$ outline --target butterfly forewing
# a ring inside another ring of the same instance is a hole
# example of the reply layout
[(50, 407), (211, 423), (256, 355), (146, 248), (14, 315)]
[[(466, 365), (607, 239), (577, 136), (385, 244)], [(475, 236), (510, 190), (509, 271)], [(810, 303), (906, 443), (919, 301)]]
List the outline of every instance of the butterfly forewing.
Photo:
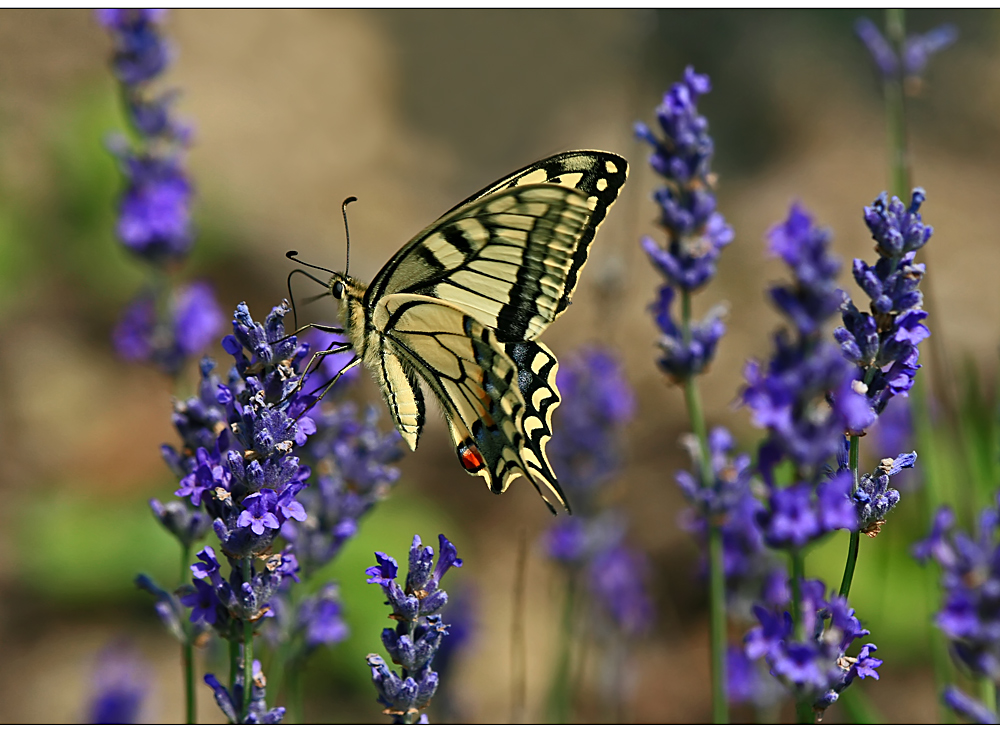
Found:
[(549, 158), (503, 179), (452, 210), (404, 246), (376, 276), (365, 297), (369, 307), (386, 294), (405, 292), (438, 297), (464, 307), (485, 325), (494, 329), (502, 342), (534, 339), (568, 306), (597, 228), (616, 198), (627, 175), (627, 163), (614, 154), (583, 151)]

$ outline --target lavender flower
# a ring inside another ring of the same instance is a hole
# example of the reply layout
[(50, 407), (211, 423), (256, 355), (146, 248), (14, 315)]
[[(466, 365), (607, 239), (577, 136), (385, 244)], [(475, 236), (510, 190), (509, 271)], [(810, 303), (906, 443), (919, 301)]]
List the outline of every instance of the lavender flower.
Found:
[(896, 459), (887, 458), (882, 460), (873, 474), (867, 473), (860, 477), (859, 484), (852, 497), (858, 514), (858, 527), (867, 535), (873, 537), (877, 535), (885, 522), (885, 515), (898, 503), (900, 496), (898, 491), (889, 487), (889, 477), (897, 474), (904, 469), (913, 467), (916, 461), (916, 452), (898, 454)]
[(896, 196), (890, 202), (885, 192), (869, 207), (865, 207), (865, 221), (875, 241), (879, 259), (873, 268), (859, 259), (854, 260), (854, 279), (870, 299), (870, 312), (861, 312), (845, 293), (842, 307), (844, 327), (836, 329), (834, 334), (846, 358), (864, 370), (864, 391), (873, 410), (880, 414), (893, 396), (909, 394), (918, 367), (919, 343), (931, 334), (922, 321), (928, 316), (922, 308), (922, 295), (919, 288), (926, 266), (914, 262), (916, 251), (928, 241), (934, 229), (922, 223), (919, 209), (925, 198), (924, 190), (917, 188), (913, 192), (910, 206), (906, 209)]
[(883, 662), (871, 655), (876, 645), (867, 643), (862, 646), (855, 657), (848, 656), (847, 651), (854, 641), (871, 633), (862, 627), (844, 598), (833, 593), (827, 598), (824, 584), (818, 580), (802, 581), (801, 615), (804, 621), (804, 637), (797, 638), (794, 632), (791, 613), (779, 607), (756, 606), (754, 611), (759, 623), (745, 635), (745, 653), (751, 659), (766, 658), (773, 675), (794, 691), (798, 698), (809, 702), (815, 710), (821, 711), (837, 700), (839, 696), (855, 679), (867, 677), (879, 678), (877, 669)]
[(243, 714), (239, 713), (244, 697), (244, 673), (238, 672), (232, 689), (227, 688), (220, 683), (213, 674), (206, 674), (204, 680), (213, 690), (217, 704), (230, 723), (257, 724), (279, 724), (285, 713), (285, 707), (268, 708), (266, 702), (266, 679), (262, 673), (260, 661), (255, 659), (252, 667), (250, 701), (249, 710)]
[[(860, 435), (876, 418), (867, 400), (860, 369), (842, 358), (833, 345), (823, 340), (826, 322), (837, 312), (841, 299), (834, 280), (840, 267), (828, 251), (830, 234), (815, 227), (809, 214), (797, 204), (792, 206), (788, 219), (770, 230), (770, 248), (792, 269), (793, 282), (771, 288), (771, 299), (792, 324), (775, 335), (775, 353), (765, 371), (755, 362), (748, 363), (743, 401), (752, 410), (755, 422), (769, 431), (759, 453), (758, 469), (765, 483), (766, 498), (755, 517), (768, 547), (789, 551), (794, 559), (809, 544), (832, 530), (874, 527), (899, 498), (888, 489), (888, 476), (916, 457), (901, 457), (866, 479), (863, 489), (854, 492), (852, 475), (846, 464), (845, 435)], [(865, 644), (854, 658), (846, 655), (853, 640), (866, 635), (842, 596), (833, 595), (827, 600), (822, 582), (801, 578), (798, 573), (778, 589), (768, 582), (762, 589), (771, 602), (753, 607), (759, 624), (747, 634), (745, 652), (750, 659), (765, 659), (770, 670), (800, 700), (821, 713), (857, 677), (875, 676), (881, 661), (871, 656), (875, 645)], [(784, 460), (790, 463), (796, 479), (789, 485), (779, 486), (774, 468)], [(798, 618), (782, 610), (795, 595)]]
[(931, 56), (950, 46), (957, 40), (958, 32), (953, 24), (944, 24), (924, 34), (914, 34), (906, 37), (900, 55), (881, 33), (876, 25), (869, 18), (859, 18), (855, 24), (855, 32), (868, 49), (883, 77), (889, 79), (904, 77), (908, 79), (919, 79), (923, 74)]
[(941, 570), (941, 581), (944, 592), (942, 607), (934, 620), (949, 641), (953, 655), (961, 665), (975, 675), (993, 680), (1000, 679), (1000, 604), (1000, 566), (997, 562), (998, 552), (998, 510), (993, 506), (982, 511), (975, 537), (956, 529), (952, 511), (946, 507), (939, 508), (934, 520), (930, 535), (913, 547), (913, 554), (922, 564), (933, 558)]
[[(287, 399), (300, 377), (298, 368), (309, 347), (285, 336), (282, 319), (289, 309), (284, 305), (273, 309), (265, 324), (254, 322), (244, 304), (237, 307), (233, 336), (227, 337), (226, 346), (237, 362), (225, 384), (214, 373), (214, 362), (205, 358), (197, 397), (175, 404), (174, 424), (183, 441), (180, 449), (163, 446), (164, 459), (180, 480), (176, 495), (190, 502), (196, 509), (185, 508), (184, 502), (151, 503), (158, 520), (188, 548), (213, 526), (231, 569), (224, 571), (211, 547), (203, 547), (191, 568), (194, 583), (181, 589), (176, 596), (162, 591), (146, 577), (140, 577), (139, 584), (158, 598), (157, 609), (165, 622), (181, 640), (190, 638), (180, 621), (181, 605), (190, 609), (190, 621), (194, 626), (209, 625), (226, 640), (242, 641), (245, 623), (256, 625), (274, 614), (270, 601), (283, 585), (298, 581), (299, 564), (290, 547), (274, 553), (271, 547), (285, 523), (309, 518), (296, 496), (307, 484), (309, 471), (294, 453), (316, 429), (312, 418), (300, 414), (303, 400), (297, 396)], [(252, 349), (249, 358), (243, 351), (244, 344)]]
[(635, 123), (636, 136), (654, 147), (649, 160), (653, 169), (665, 179), (665, 185), (653, 194), (660, 209), (659, 223), (668, 237), (664, 247), (648, 236), (643, 238), (642, 246), (667, 282), (661, 289), (653, 310), (662, 333), (660, 367), (679, 382), (705, 370), (713, 357), (716, 344), (725, 330), (722, 322), (723, 308), (715, 307), (699, 324), (678, 326), (670, 311), (676, 289), (681, 290), (686, 303), (690, 293), (705, 285), (715, 274), (717, 260), (721, 251), (733, 239), (733, 232), (717, 209), (713, 192), (715, 177), (710, 168), (714, 147), (706, 119), (697, 111), (697, 98), (711, 90), (709, 78), (687, 67), (682, 81), (671, 86), (656, 111), (663, 138), (658, 138), (645, 123)]
[(440, 612), (448, 601), (447, 593), (439, 586), (449, 568), (463, 566), (455, 547), (444, 535), (439, 535), (439, 555), (435, 565), (433, 548), (423, 546), (419, 536), (415, 535), (409, 553), (408, 571), (404, 588), (397, 583), (398, 567), (395, 559), (381, 552), (375, 552), (377, 563), (366, 571), (368, 583), (381, 585), (392, 612), (389, 616), (397, 621), (397, 627), (384, 629), (382, 635), (383, 644), (392, 661), (402, 667), (402, 676), (389, 668), (382, 657), (376, 654), (369, 654), (367, 660), (380, 702), (397, 723), (427, 722), (425, 716), (417, 717), (420, 710), (428, 706), (438, 686), (438, 674), (430, 668), (442, 640), (448, 633), (449, 625), (442, 622)]
[(164, 528), (178, 539), (184, 547), (189, 547), (202, 538), (211, 527), (211, 520), (206, 514), (200, 511), (191, 509), (183, 503), (178, 501), (170, 501), (165, 505), (155, 498), (150, 500), (150, 505), (157, 519)]
[(648, 558), (640, 551), (618, 544), (601, 552), (594, 557), (589, 566), (589, 585), (601, 608), (610, 619), (615, 627), (630, 635), (639, 635), (651, 630), (653, 618), (653, 604), (647, 590), (650, 572)]
[(743, 648), (738, 646), (730, 646), (727, 651), (727, 679), (728, 698), (731, 703), (738, 704), (752, 703), (759, 708), (765, 709), (779, 703), (786, 695), (784, 688), (775, 678), (765, 671), (762, 671), (757, 660), (750, 659)]

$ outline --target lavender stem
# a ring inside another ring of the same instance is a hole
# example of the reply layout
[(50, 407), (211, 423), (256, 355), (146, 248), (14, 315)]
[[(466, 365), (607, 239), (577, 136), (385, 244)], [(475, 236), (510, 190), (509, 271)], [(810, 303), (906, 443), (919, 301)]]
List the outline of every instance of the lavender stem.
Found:
[[(712, 522), (709, 527), (708, 545), (709, 555), (710, 654), (713, 722), (717, 724), (728, 724), (727, 678), (726, 661), (727, 635), (723, 541), (721, 528)], [(710, 486), (714, 484), (706, 426), (700, 395), (694, 376), (689, 376), (684, 382), (684, 394), (693, 432), (696, 436), (701, 451), (700, 472), (703, 485)], [(687, 290), (681, 290), (681, 327), (686, 345), (691, 342), (691, 293)]]
[(577, 589), (576, 574), (572, 572), (568, 573), (561, 628), (557, 668), (562, 671), (555, 676), (549, 699), (549, 723), (565, 724), (569, 722), (571, 703), (570, 696), (569, 673), (571, 666), (571, 653), (573, 634), (573, 622), (575, 614)]
[(998, 710), (997, 703), (997, 690), (995, 682), (990, 677), (984, 677), (980, 680), (981, 692), (981, 697), (984, 704), (992, 713), (996, 714)]
[[(253, 682), (253, 621), (249, 619), (244, 619), (243, 624), (244, 630), (243, 653), (243, 705), (241, 719), (246, 717), (250, 711), (251, 693)], [(252, 560), (249, 556), (242, 559), (242, 566), (244, 582), (250, 582), (252, 571)]]
[[(847, 598), (850, 592), (858, 556), (860, 541), (860, 529), (851, 532), (847, 559), (839, 593), (843, 597)], [(850, 436), (849, 467), (851, 472), (853, 484), (852, 497), (857, 490), (859, 485), (859, 456), (860, 436)]]

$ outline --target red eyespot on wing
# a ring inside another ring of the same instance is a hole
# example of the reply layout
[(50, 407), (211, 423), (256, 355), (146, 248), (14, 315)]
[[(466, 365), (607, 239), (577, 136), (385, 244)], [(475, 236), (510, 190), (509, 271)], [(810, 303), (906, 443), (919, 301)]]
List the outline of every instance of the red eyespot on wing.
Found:
[(458, 446), (458, 456), (462, 465), (466, 471), (473, 474), (477, 473), (485, 466), (485, 462), (479, 450), (473, 445), (467, 443)]

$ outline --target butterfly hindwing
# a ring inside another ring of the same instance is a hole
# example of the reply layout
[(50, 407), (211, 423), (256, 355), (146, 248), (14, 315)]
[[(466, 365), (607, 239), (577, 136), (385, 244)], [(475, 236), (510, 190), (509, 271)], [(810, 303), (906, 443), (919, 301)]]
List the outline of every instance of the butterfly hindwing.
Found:
[[(523, 427), (525, 404), (518, 382), (518, 369), (492, 330), (456, 306), (427, 296), (394, 294), (380, 300), (375, 309), (373, 324), (380, 334), (385, 346), (427, 384), (442, 406), (448, 420), (453, 440), (467, 470), (484, 478), (492, 492), (501, 494), (517, 476), (526, 475), (542, 494), (535, 477), (538, 472), (534, 450), (527, 446)], [(542, 474), (543, 485), (552, 485)]]
[(371, 306), (386, 294), (405, 292), (440, 298), (459, 305), (496, 332), (501, 342), (529, 340), (535, 338), (568, 306), (595, 233), (626, 179), (627, 165), (623, 158), (609, 153), (579, 151), (543, 160), (491, 185), (445, 215), (404, 246), (376, 276), (366, 294), (366, 305)]
[(514, 362), (518, 372), (518, 383), (524, 402), (525, 410), (522, 425), (524, 431), (528, 468), (534, 472), (536, 478), (546, 483), (565, 506), (567, 503), (546, 455), (545, 447), (552, 434), (551, 415), (560, 402), (560, 395), (556, 382), (558, 363), (555, 356), (544, 344), (531, 341), (504, 343), (504, 349)]
[(378, 381), (382, 388), (383, 395), (397, 430), (407, 443), (411, 450), (415, 450), (425, 419), (425, 408), (423, 396), (416, 375), (392, 350), (382, 349), (379, 355), (379, 368)]

